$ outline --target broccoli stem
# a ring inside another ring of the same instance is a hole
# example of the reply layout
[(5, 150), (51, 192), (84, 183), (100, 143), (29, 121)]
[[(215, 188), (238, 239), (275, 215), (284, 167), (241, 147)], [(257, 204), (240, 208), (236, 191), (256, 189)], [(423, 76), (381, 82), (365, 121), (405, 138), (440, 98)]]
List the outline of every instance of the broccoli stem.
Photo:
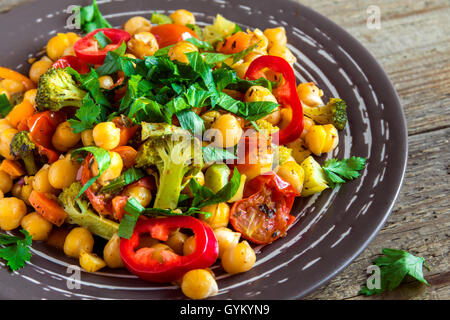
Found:
[(181, 190), (182, 179), (183, 179), (186, 167), (184, 163), (179, 164), (170, 163), (170, 165), (165, 165), (160, 172), (160, 178), (159, 185), (154, 204), (154, 208), (169, 209), (177, 209), (178, 201)]
[(25, 166), (26, 171), (28, 175), (35, 175), (37, 172), (38, 171), (34, 157), (31, 154), (27, 156), (22, 158), (23, 161)]

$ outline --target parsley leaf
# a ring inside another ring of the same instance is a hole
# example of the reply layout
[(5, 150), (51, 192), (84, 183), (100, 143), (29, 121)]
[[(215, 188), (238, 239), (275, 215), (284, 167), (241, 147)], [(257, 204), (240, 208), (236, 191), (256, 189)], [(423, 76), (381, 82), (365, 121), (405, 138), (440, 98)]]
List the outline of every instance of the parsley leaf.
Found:
[(80, 133), (87, 129), (91, 129), (95, 126), (93, 125), (102, 121), (102, 107), (94, 102), (90, 96), (86, 95), (82, 101), (82, 107), (78, 108), (75, 114), (76, 119), (69, 119), (68, 121), (74, 133)]
[(195, 135), (201, 135), (201, 134), (205, 129), (204, 123), (202, 118), (197, 114), (193, 111), (189, 109), (185, 109), (176, 113), (177, 118), (182, 128), (191, 132)]
[(429, 269), (423, 257), (417, 257), (405, 251), (395, 249), (383, 248), (382, 251), (383, 256), (377, 258), (373, 261), (375, 265), (380, 266), (380, 288), (369, 289), (366, 285), (360, 290), (360, 294), (371, 295), (376, 294), (380, 294), (388, 290), (391, 291), (399, 286), (403, 279), (408, 275), (423, 283), (429, 285), (423, 275), (423, 266)]
[(6, 95), (4, 93), (0, 95), (0, 114), (3, 118), (6, 117), (13, 108), (9, 100)]
[(126, 186), (137, 181), (145, 176), (144, 172), (142, 170), (131, 167), (123, 173), (118, 177), (111, 181), (105, 186), (100, 189), (100, 192), (105, 193), (112, 194), (116, 194)]
[(136, 199), (132, 197), (126, 202), (125, 209), (126, 213), (124, 214), (119, 226), (118, 235), (120, 238), (130, 239), (132, 235), (137, 221), (144, 209)]
[(326, 175), (328, 182), (333, 189), (336, 185), (345, 183), (347, 179), (348, 180), (352, 180), (360, 176), (359, 171), (365, 168), (366, 162), (366, 158), (352, 156), (351, 158), (339, 160), (335, 159), (331, 159), (326, 161), (322, 167)]
[(93, 146), (87, 146), (75, 150), (70, 154), (74, 157), (77, 157), (81, 152), (86, 151), (92, 153), (96, 160), (97, 161), (99, 173), (94, 177), (89, 180), (83, 187), (80, 191), (76, 198), (76, 199), (82, 195), (100, 176), (104, 172), (107, 170), (111, 163), (111, 159), (108, 151), (102, 148), (97, 147)]
[(205, 162), (214, 162), (226, 160), (231, 159), (237, 159), (237, 158), (234, 154), (230, 152), (225, 149), (216, 148), (209, 146), (205, 146), (207, 147), (202, 147), (202, 151), (203, 157)]
[(30, 260), (32, 255), (30, 249), (32, 242), (32, 236), (24, 229), (19, 231), (26, 237), (22, 239), (19, 237), (0, 234), (0, 245), (5, 246), (0, 248), (0, 258), (6, 260), (9, 268), (13, 271), (15, 271), (25, 266), (25, 263)]
[(103, 49), (108, 45), (112, 43), (112, 40), (103, 33), (105, 32), (99, 32), (95, 34), (94, 37), (97, 41), (99, 45), (100, 48)]
[(86, 33), (88, 33), (94, 30), (102, 28), (112, 28), (111, 24), (103, 17), (97, 5), (96, 0), (93, 0), (92, 4), (84, 7), (80, 7), (80, 26), (82, 30)]

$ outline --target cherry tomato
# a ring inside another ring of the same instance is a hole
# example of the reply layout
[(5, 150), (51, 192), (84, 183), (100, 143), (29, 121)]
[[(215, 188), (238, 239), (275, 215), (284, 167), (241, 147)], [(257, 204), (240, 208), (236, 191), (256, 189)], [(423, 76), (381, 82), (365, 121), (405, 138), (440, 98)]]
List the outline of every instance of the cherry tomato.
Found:
[(52, 66), (52, 68), (63, 68), (70, 67), (72, 68), (81, 74), (84, 74), (89, 72), (90, 70), (87, 64), (86, 63), (75, 56), (63, 56), (55, 62)]
[(193, 37), (199, 38), (192, 30), (185, 26), (176, 24), (165, 24), (156, 26), (151, 29), (151, 32), (156, 38), (160, 49), (165, 47), (187, 39)]
[[(127, 42), (131, 37), (130, 34), (123, 30), (116, 29), (110, 28), (104, 28), (95, 30), (89, 33), (84, 37), (78, 40), (74, 45), (74, 50), (78, 58), (79, 58), (86, 63), (93, 64), (103, 64), (105, 58), (108, 51), (112, 51), (120, 47), (123, 42)], [(98, 32), (103, 32), (105, 36), (109, 38), (113, 42), (101, 49), (98, 42), (94, 37)]]
[(285, 235), (288, 226), (292, 224), (295, 219), (290, 213), (294, 200), (298, 193), (291, 185), (283, 180), (273, 172), (270, 172), (259, 176), (249, 181), (246, 185), (244, 191), (244, 198), (234, 203), (230, 215), (230, 221), (235, 230), (241, 233), (244, 238), (256, 244), (268, 244)]

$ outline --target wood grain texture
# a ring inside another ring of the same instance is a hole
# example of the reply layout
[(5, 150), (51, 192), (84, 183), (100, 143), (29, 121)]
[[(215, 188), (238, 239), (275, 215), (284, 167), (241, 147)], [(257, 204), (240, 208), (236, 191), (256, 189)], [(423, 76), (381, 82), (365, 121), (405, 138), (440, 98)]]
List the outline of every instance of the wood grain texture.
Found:
[[(407, 282), (392, 292), (371, 299), (450, 299), (449, 241), (450, 225), (449, 204), (450, 192), (449, 182), (450, 164), (450, 151), (449, 147), (450, 131), (450, 1), (444, 0), (296, 0), (331, 19), (359, 40), (375, 57), (383, 67), (396, 87), (408, 121), (409, 143), (409, 158), (405, 181), (398, 200), (391, 215), (386, 224), (368, 248), (338, 276), (305, 299), (370, 299), (357, 294), (367, 277), (366, 269), (373, 259), (379, 255), (383, 247), (402, 249), (425, 258), (432, 270), (424, 273), (431, 286), (427, 287), (414, 281)], [(369, 6), (377, 6), (381, 13), (381, 28), (377, 30), (367, 28), (368, 10)], [(0, 12), (14, 4), (25, 2), (29, 0), (0, 0)]]

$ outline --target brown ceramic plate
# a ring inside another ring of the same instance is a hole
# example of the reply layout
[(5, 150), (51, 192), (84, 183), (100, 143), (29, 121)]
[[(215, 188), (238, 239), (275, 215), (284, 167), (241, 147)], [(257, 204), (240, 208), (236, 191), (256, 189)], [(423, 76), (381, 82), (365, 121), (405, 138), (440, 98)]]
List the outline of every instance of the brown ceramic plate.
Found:
[[(211, 23), (217, 12), (245, 27), (264, 29), (270, 27), (282, 26), (286, 28), (289, 45), (299, 62), (294, 67), (299, 81), (314, 81), (324, 90), (325, 98), (335, 96), (343, 98), (348, 103), (349, 125), (340, 134), (339, 146), (330, 157), (344, 158), (353, 155), (368, 158), (368, 165), (360, 178), (332, 191), (328, 190), (317, 196), (296, 201), (292, 212), (298, 218), (285, 237), (270, 245), (257, 248), (257, 263), (249, 272), (232, 276), (224, 274), (218, 266), (214, 267), (220, 291), (213, 299), (296, 299), (304, 296), (328, 281), (358, 256), (376, 234), (387, 218), (398, 195), (406, 167), (407, 151), (407, 135), (405, 119), (394, 88), (381, 67), (361, 44), (339, 27), (323, 16), (293, 1), (251, 0), (117, 0), (113, 1), (98, 1), (100, 9), (113, 25), (119, 26), (132, 16), (139, 15), (150, 16), (154, 9), (166, 13), (182, 8), (192, 11), (200, 23)], [(43, 244), (33, 243), (33, 258), (28, 266), (18, 272), (11, 273), (4, 268), (0, 269), (0, 298), (13, 299), (66, 299), (109, 299), (184, 299), (183, 293), (176, 286), (147, 283), (124, 271), (105, 270), (92, 274), (81, 272), (80, 289), (70, 289), (73, 274), (68, 267), (78, 262)], [(41, 0), (22, 5), (0, 16), (1, 65), (27, 72), (29, 66), (26, 59), (40, 51), (49, 39), (58, 32), (68, 32), (64, 28), (68, 14), (63, 11), (75, 0)], [(81, 0), (80, 4), (87, 5), (90, 0)]]

